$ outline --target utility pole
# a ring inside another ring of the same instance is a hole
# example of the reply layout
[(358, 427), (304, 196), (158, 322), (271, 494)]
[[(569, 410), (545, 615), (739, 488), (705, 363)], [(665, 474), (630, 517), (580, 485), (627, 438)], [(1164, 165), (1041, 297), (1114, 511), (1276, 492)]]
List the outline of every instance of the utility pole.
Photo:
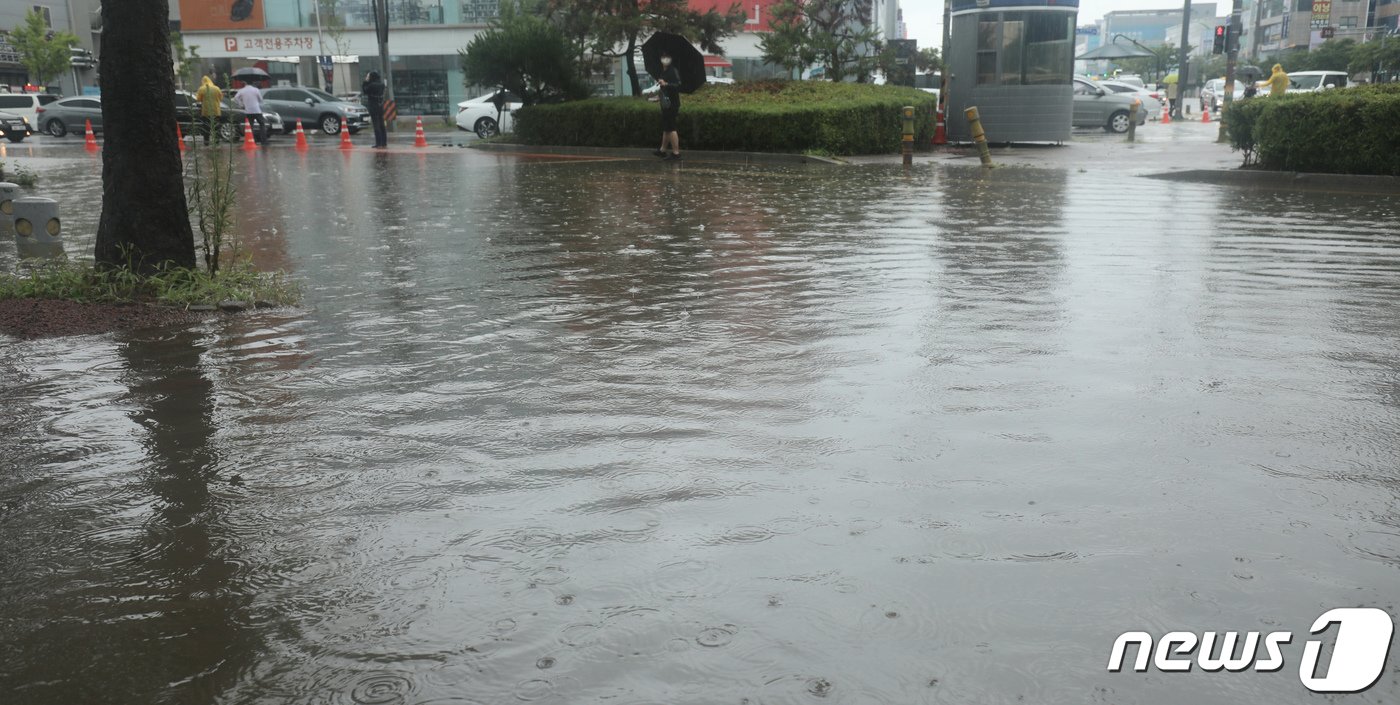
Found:
[(1230, 114), (1230, 107), (1233, 101), (1234, 84), (1242, 24), (1242, 0), (1233, 0), (1231, 13), (1227, 24), (1225, 49), (1227, 54), (1227, 59), (1222, 112), (1218, 119), (1219, 124), (1217, 142), (1223, 142), (1228, 139), (1226, 124)]
[(1189, 52), (1189, 34), (1191, 18), (1191, 0), (1184, 0), (1181, 36), (1178, 58), (1178, 76), (1177, 87), (1176, 116), (1179, 120), (1184, 117), (1184, 109), (1185, 93), (1187, 89)]
[(373, 9), (381, 70), (381, 75), (385, 85), (385, 100), (391, 100), (393, 95), (392, 82), (392, 72), (389, 60), (388, 44), (389, 30), (389, 13), (388, 0), (371, 0)]

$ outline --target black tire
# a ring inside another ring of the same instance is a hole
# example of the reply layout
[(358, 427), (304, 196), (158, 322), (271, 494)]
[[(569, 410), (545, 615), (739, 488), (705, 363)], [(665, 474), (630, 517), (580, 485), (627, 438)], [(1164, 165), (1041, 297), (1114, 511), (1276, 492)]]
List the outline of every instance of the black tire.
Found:
[(285, 123), (282, 131), (284, 135), (290, 135), (294, 134), (295, 130), (295, 123)]
[(484, 139), (495, 136), (499, 133), (499, 128), (495, 119), (490, 117), (482, 117), (475, 122), (474, 127), (474, 131), (480, 139)]
[(1122, 134), (1127, 132), (1130, 119), (1128, 112), (1120, 110), (1113, 113), (1109, 118), (1104, 127), (1106, 132)]
[(64, 137), (68, 132), (66, 127), (60, 119), (55, 118), (50, 120), (45, 126), (45, 132), (49, 135), (55, 137)]
[(333, 136), (338, 135), (341, 129), (341, 120), (340, 116), (328, 113), (323, 115), (318, 118), (318, 123), (322, 132), (327, 135)]
[(226, 120), (219, 123), (217, 130), (219, 139), (225, 142), (233, 142), (236, 138), (240, 136), (241, 126), (235, 127), (233, 122)]
[(22, 134), (11, 134), (6, 136), (8, 140), (13, 143), (20, 143), (25, 139), (26, 135)]

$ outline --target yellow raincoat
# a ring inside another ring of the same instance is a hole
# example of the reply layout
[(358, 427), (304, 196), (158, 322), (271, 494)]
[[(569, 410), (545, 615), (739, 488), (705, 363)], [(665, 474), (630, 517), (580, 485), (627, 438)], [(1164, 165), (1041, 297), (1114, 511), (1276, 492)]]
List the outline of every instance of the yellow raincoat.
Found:
[(1259, 84), (1261, 88), (1268, 87), (1270, 97), (1283, 96), (1290, 84), (1288, 75), (1285, 73), (1281, 64), (1274, 64), (1272, 68), (1272, 73), (1270, 77)]
[(221, 116), (223, 93), (211, 80), (208, 76), (204, 76), (200, 87), (195, 94), (196, 99), (200, 102), (201, 107), (200, 112), (201, 116), (207, 118), (216, 118)]

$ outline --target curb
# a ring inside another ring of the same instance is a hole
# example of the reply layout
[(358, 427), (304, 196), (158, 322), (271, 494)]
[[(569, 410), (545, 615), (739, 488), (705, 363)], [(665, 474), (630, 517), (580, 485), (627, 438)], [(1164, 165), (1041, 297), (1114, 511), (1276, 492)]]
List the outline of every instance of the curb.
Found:
[[(655, 157), (650, 150), (636, 148), (571, 147), (561, 146), (538, 146), (500, 143), (487, 143), (473, 142), (467, 148), (496, 152), (542, 155), (581, 156), (601, 158), (618, 158), (656, 161)], [(814, 164), (833, 166), (845, 165), (842, 161), (831, 158), (794, 154), (688, 150), (682, 152), (685, 162), (718, 163), (740, 165), (769, 165)]]
[(1400, 195), (1400, 178), (1388, 176), (1341, 174), (1332, 174), (1255, 170), (1189, 170), (1185, 171), (1143, 175), (1149, 178), (1172, 181), (1241, 186), (1323, 190), (1339, 190), (1356, 193)]

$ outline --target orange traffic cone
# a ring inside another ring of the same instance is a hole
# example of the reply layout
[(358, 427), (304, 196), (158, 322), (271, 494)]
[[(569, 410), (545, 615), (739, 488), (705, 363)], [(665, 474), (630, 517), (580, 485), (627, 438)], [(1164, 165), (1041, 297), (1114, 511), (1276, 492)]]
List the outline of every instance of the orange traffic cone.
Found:
[(186, 146), (183, 139), (183, 134), (178, 122), (177, 123), (177, 140), (179, 151), (182, 152), (186, 151)]
[(1171, 123), (1170, 111), (1170, 107), (1164, 107), (1161, 122), (1163, 125)]
[(249, 119), (245, 117), (244, 138), (244, 142), (242, 148), (245, 151), (253, 151), (257, 149), (257, 145), (254, 139), (250, 121)]
[(295, 135), (296, 137), (295, 148), (300, 151), (304, 151), (308, 149), (308, 145), (301, 120), (297, 119)]
[(85, 120), (85, 142), (84, 146), (87, 151), (97, 151), (99, 147), (96, 141), (90, 120)]
[(1211, 122), (1209, 108), (1203, 106), (1201, 123), (1207, 123)]
[(428, 147), (424, 132), (421, 116), (418, 116), (416, 121), (415, 138), (414, 147)]
[(947, 144), (944, 109), (941, 104), (936, 111), (936, 127), (933, 139), (933, 145), (943, 145)]
[(341, 137), (341, 142), (339, 148), (343, 150), (348, 150), (353, 149), (353, 143), (351, 142), (348, 127), (342, 118), (340, 133)]

